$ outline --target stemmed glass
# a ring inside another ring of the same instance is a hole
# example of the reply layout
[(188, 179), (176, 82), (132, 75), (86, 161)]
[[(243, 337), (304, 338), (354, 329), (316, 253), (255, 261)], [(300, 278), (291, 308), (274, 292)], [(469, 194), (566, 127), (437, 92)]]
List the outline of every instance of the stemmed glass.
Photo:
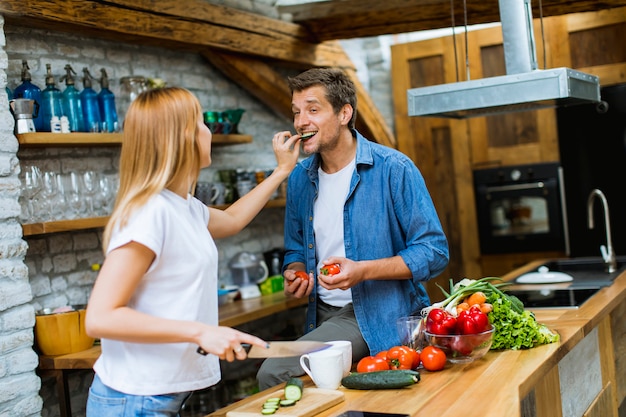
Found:
[(57, 204), (56, 200), (58, 193), (57, 173), (50, 171), (45, 171), (42, 175), (42, 199), (40, 207), (41, 213), (41, 219), (45, 221), (58, 219), (61, 216), (63, 207), (62, 205)]
[(71, 172), (64, 177), (64, 188), (65, 198), (68, 208), (68, 216), (72, 219), (80, 218), (84, 213), (84, 203), (82, 193), (81, 179), (77, 172)]
[(114, 185), (111, 178), (107, 175), (100, 175), (99, 182), (99, 187), (98, 198), (100, 201), (100, 215), (109, 215), (112, 211), (115, 199)]
[(98, 192), (98, 174), (94, 171), (89, 170), (84, 172), (82, 176), (83, 193), (85, 197), (87, 205), (87, 213), (92, 216), (97, 214), (99, 201), (96, 197), (96, 193)]
[(29, 222), (33, 222), (37, 221), (36, 218), (35, 210), (37, 199), (36, 199), (41, 190), (41, 173), (38, 167), (33, 165), (29, 165), (24, 168), (22, 182), (23, 180), (22, 199), (22, 221)]

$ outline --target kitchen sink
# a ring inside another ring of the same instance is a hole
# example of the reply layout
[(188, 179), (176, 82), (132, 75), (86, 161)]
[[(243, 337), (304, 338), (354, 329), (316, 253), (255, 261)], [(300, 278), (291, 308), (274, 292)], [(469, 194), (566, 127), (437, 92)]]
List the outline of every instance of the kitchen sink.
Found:
[[(561, 274), (566, 274), (572, 277), (569, 281), (568, 288), (598, 288), (610, 285), (616, 277), (626, 270), (626, 256), (617, 257), (617, 270), (612, 273), (608, 273), (604, 261), (601, 257), (584, 257), (557, 259), (551, 260), (541, 265), (535, 270), (529, 271), (515, 278), (515, 281), (527, 274), (537, 272), (537, 271), (546, 273), (546, 269), (554, 276), (564, 276)], [(545, 283), (548, 284), (558, 282), (547, 279)]]

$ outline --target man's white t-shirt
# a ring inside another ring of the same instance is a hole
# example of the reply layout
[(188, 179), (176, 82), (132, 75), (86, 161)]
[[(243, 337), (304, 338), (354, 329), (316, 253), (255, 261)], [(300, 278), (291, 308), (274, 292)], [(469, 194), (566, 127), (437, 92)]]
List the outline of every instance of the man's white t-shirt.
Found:
[[(212, 325), (218, 325), (217, 279), (218, 257), (216, 245), (208, 230), (209, 213), (207, 207), (198, 200), (190, 196), (186, 200), (168, 190), (164, 190), (133, 215), (128, 224), (121, 230), (116, 230), (112, 235), (107, 253), (132, 241), (140, 243), (154, 252), (156, 256), (148, 271), (142, 279), (128, 305), (132, 309), (151, 315), (177, 320), (197, 321)], [(154, 344), (125, 342), (107, 339), (101, 339), (102, 353), (93, 368), (105, 385), (122, 392), (137, 395), (156, 395), (202, 389), (215, 384), (221, 379), (219, 361), (215, 355), (201, 356), (196, 351), (198, 346), (188, 343), (164, 343)]]
[[(350, 187), (350, 183), (355, 167), (354, 158), (348, 165), (337, 172), (330, 174), (325, 173), (321, 168), (318, 169), (319, 183), (319, 193), (314, 205), (314, 216), (313, 225), (316, 243), (317, 273), (323, 265), (322, 261), (331, 256), (345, 257), (344, 234), (344, 224), (343, 220), (344, 206)], [(327, 290), (318, 284), (317, 291), (320, 298), (324, 303), (341, 308), (352, 301), (351, 290)]]

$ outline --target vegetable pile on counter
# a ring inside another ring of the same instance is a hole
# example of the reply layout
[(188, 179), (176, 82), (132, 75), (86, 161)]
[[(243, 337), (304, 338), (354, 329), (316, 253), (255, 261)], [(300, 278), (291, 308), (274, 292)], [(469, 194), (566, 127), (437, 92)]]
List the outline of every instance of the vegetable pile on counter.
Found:
[(509, 349), (525, 349), (558, 341), (559, 335), (553, 332), (546, 326), (537, 322), (533, 313), (525, 309), (523, 304), (517, 297), (507, 294), (499, 288), (507, 283), (492, 284), (492, 281), (501, 279), (494, 277), (486, 277), (478, 280), (464, 279), (455, 284), (450, 281), (450, 294), (441, 288), (446, 298), (442, 301), (434, 304), (422, 310), (422, 316), (427, 317), (431, 310), (440, 309), (455, 317), (459, 316), (462, 311), (468, 311), (474, 306), (487, 315), (489, 321), (495, 330), (490, 350)]

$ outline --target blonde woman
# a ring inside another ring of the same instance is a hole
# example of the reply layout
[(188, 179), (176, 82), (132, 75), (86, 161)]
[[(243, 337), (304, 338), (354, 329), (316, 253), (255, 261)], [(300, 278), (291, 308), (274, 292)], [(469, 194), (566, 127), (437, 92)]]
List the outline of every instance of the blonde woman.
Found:
[[(123, 143), (120, 159), (120, 185), (115, 207), (103, 238), (105, 258), (88, 303), (86, 323), (88, 335), (101, 339), (102, 353), (94, 366), (95, 377), (89, 392), (86, 416), (176, 416), (191, 392), (216, 384), (220, 379), (219, 359), (230, 361), (245, 359), (246, 353), (240, 345), (246, 343), (264, 347), (266, 342), (254, 336), (218, 324), (217, 281), (218, 254), (214, 239), (234, 235), (243, 229), (258, 213), (295, 166), (299, 151), (299, 136), (275, 135), (273, 145), (278, 164), (272, 175), (224, 211), (205, 206), (192, 195), (200, 169), (211, 164), (211, 132), (203, 123), (201, 106), (195, 96), (184, 88), (170, 87), (145, 92), (132, 102), (125, 117)], [(204, 357), (196, 352), (199, 347), (210, 354)]]

